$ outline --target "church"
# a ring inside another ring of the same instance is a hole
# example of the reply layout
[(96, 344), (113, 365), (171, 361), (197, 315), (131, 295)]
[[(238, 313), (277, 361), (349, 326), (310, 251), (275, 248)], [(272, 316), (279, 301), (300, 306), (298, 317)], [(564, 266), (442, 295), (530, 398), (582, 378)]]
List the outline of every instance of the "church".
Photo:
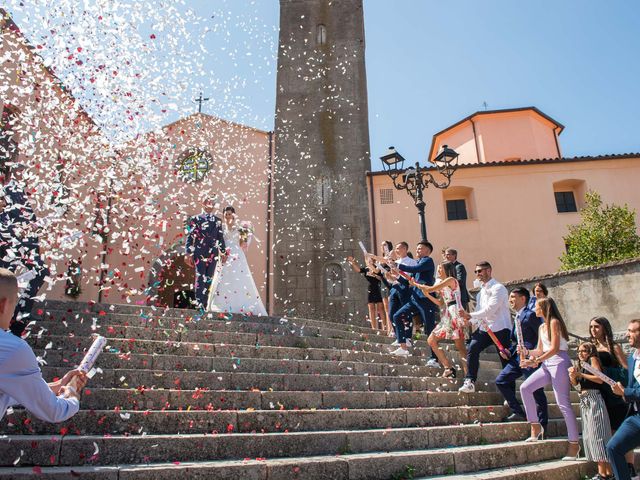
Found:
[[(221, 209), (233, 205), (241, 219), (253, 223), (256, 238), (247, 254), (254, 278), (269, 313), (281, 315), (320, 316), (341, 321), (361, 321), (366, 309), (366, 282), (346, 266), (347, 255), (360, 255), (359, 240), (375, 253), (383, 240), (417, 242), (419, 235), (417, 212), (408, 194), (395, 190), (388, 176), (379, 170), (378, 152), (370, 152), (364, 57), (364, 29), (361, 2), (339, 2), (334, 6), (343, 13), (314, 8), (311, 2), (295, 2), (282, 11), (274, 132), (268, 132), (196, 112), (121, 145), (113, 145), (24, 37), (7, 12), (1, 11), (2, 105), (2, 167), (15, 166), (39, 219), (49, 219), (41, 234), (41, 247), (52, 272), (41, 294), (51, 299), (74, 298), (78, 301), (188, 307), (194, 272), (184, 261), (185, 221), (199, 212), (204, 198), (214, 198)], [(434, 135), (428, 159), (432, 160), (445, 144), (458, 151), (460, 165), (448, 190), (426, 190), (426, 221), (436, 260), (442, 247), (455, 247), (463, 264), (489, 259), (499, 280), (506, 281), (557, 271), (568, 225), (578, 222), (585, 191), (596, 190), (606, 203), (626, 204), (638, 211), (640, 194), (635, 186), (640, 178), (640, 153), (567, 158), (562, 155), (560, 137), (564, 126), (534, 106), (474, 113)], [(309, 44), (320, 66), (301, 61)], [(350, 68), (348, 77), (338, 72), (337, 64)], [(326, 97), (338, 85), (339, 94)], [(70, 284), (78, 287), (70, 298)]]

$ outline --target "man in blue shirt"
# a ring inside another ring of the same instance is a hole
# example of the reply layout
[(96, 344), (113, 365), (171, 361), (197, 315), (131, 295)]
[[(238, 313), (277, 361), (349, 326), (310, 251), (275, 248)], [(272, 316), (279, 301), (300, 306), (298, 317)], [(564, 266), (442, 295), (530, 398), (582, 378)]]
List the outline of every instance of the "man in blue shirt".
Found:
[(0, 268), (0, 420), (9, 407), (15, 405), (22, 405), (39, 419), (55, 423), (65, 421), (79, 411), (80, 392), (86, 383), (86, 374), (77, 370), (71, 370), (60, 380), (47, 384), (44, 379), (33, 351), (25, 341), (8, 331), (10, 322), (18, 299), (18, 286), (16, 276), (7, 269)]
[[(520, 403), (516, 397), (516, 380), (522, 376), (527, 378), (537, 369), (520, 367), (520, 357), (517, 350), (518, 345), (517, 324), (521, 324), (522, 339), (523, 345), (527, 350), (536, 349), (538, 342), (538, 331), (542, 321), (527, 306), (529, 299), (529, 291), (523, 287), (517, 287), (510, 293), (509, 302), (511, 309), (516, 311), (511, 337), (512, 345), (510, 349), (510, 358), (505, 358), (501, 352), (500, 355), (508, 362), (497, 377), (495, 382), (498, 389), (503, 395), (511, 410), (511, 414), (502, 421), (526, 421), (526, 415)], [(548, 423), (548, 405), (544, 389), (540, 388), (533, 393), (536, 404), (539, 422), (545, 430)]]
[[(435, 327), (435, 319), (437, 306), (417, 287), (411, 287), (411, 295), (409, 301), (394, 314), (393, 322), (400, 326), (401, 338), (397, 338), (400, 346), (393, 354), (403, 356), (409, 356), (407, 340), (411, 340), (413, 328), (413, 315), (420, 315), (424, 330), (427, 337)], [(400, 271), (412, 274), (415, 281), (420, 284), (432, 286), (434, 282), (435, 265), (430, 256), (433, 249), (432, 244), (426, 240), (417, 243), (416, 252), (418, 259), (417, 264), (413, 266), (401, 264), (397, 266)], [(409, 284), (405, 278), (399, 276), (399, 281), (405, 284)], [(436, 357), (432, 351), (432, 359)]]

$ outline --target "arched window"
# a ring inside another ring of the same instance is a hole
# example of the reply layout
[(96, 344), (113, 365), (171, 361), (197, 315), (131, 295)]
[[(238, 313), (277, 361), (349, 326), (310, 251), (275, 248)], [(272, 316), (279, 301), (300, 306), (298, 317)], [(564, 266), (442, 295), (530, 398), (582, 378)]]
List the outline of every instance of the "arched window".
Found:
[(443, 201), (445, 212), (445, 217), (446, 221), (455, 221), (476, 219), (474, 197), (472, 188), (464, 186), (456, 186), (443, 190)]
[(344, 294), (344, 274), (342, 266), (336, 263), (331, 263), (325, 266), (325, 281), (326, 295), (329, 297), (342, 297)]
[(316, 34), (316, 44), (318, 45), (322, 45), (326, 44), (327, 38), (327, 30), (325, 25), (323, 24), (319, 24), (317, 25)]
[(580, 208), (584, 205), (584, 201), (586, 189), (586, 181), (579, 179), (568, 179), (560, 181), (553, 182), (554, 197), (556, 205), (556, 209), (558, 213), (571, 213), (578, 212)]
[(317, 180), (316, 186), (317, 190), (316, 195), (317, 193), (317, 202), (319, 206), (328, 206), (331, 193), (331, 187), (330, 180), (324, 176)]

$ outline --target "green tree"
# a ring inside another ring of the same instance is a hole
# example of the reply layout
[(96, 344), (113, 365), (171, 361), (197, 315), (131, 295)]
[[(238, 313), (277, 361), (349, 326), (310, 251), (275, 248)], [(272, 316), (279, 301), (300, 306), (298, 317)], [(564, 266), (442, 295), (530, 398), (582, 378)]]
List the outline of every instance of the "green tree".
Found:
[(560, 257), (561, 263), (561, 270), (567, 270), (599, 265), (608, 262), (640, 256), (640, 237), (636, 232), (636, 212), (627, 206), (604, 205), (600, 196), (597, 192), (589, 191), (586, 195), (584, 208), (580, 211), (581, 219), (580, 224), (569, 226), (569, 234), (564, 239), (568, 250)]

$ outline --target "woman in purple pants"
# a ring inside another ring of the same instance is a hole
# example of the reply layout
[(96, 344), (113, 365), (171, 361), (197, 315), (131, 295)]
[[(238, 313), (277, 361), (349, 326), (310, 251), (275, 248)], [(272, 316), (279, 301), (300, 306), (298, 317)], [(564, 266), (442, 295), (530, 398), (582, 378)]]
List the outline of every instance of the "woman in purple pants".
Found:
[(543, 317), (544, 321), (539, 330), (539, 341), (536, 349), (529, 351), (525, 349), (520, 354), (524, 359), (521, 364), (524, 367), (541, 367), (524, 381), (520, 388), (527, 419), (531, 426), (531, 436), (525, 441), (532, 442), (543, 438), (544, 430), (538, 422), (537, 412), (533, 392), (551, 383), (557, 403), (567, 426), (569, 445), (566, 456), (562, 460), (577, 460), (580, 452), (578, 426), (577, 420), (572, 408), (570, 398), (570, 382), (568, 370), (572, 365), (567, 352), (568, 331), (554, 300), (548, 297), (537, 300), (535, 313), (539, 317)]

